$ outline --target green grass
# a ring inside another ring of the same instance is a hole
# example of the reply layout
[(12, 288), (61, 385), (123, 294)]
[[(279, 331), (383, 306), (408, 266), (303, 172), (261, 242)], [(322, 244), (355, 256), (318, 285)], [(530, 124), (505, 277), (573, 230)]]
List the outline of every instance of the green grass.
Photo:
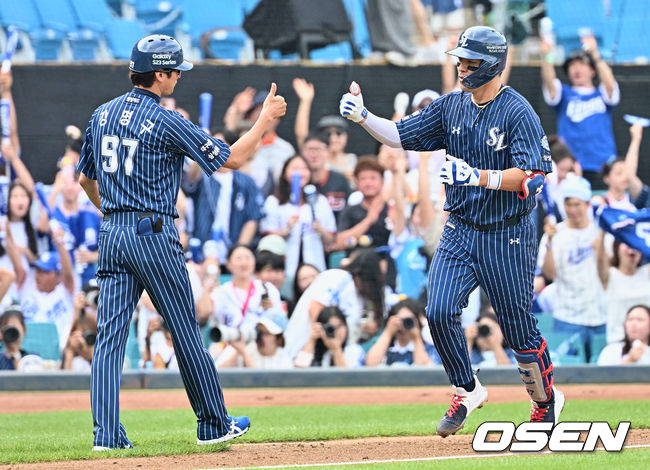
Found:
[[(249, 414), (252, 422), (251, 432), (236, 442), (266, 442), (324, 440), (376, 436), (429, 435), (434, 432), (436, 422), (446, 410), (446, 405), (420, 405), (266, 407), (229, 410), (234, 414)], [(0, 463), (19, 463), (41, 461), (100, 458), (101, 454), (91, 452), (92, 440), (92, 419), (89, 411), (62, 411), (58, 412), (15, 414), (0, 414)], [(112, 452), (110, 457), (168, 455), (213, 452), (220, 449), (227, 449), (228, 445), (199, 447), (195, 445), (195, 418), (190, 409), (122, 411), (122, 420), (136, 449)], [(561, 418), (567, 421), (607, 421), (614, 427), (622, 420), (631, 421), (634, 428), (650, 428), (649, 401), (569, 401)], [(480, 423), (490, 420), (522, 422), (528, 419), (529, 409), (527, 403), (505, 403), (486, 406), (471, 415), (462, 433), (473, 433)]]
[[(437, 470), (457, 470), (467, 468), (474, 470), (506, 470), (565, 469), (578, 470), (582, 469), (595, 470), (603, 469), (612, 470), (637, 470), (648, 467), (650, 456), (647, 449), (630, 449), (618, 454), (599, 452), (588, 454), (547, 454), (536, 456), (518, 456), (466, 459), (455, 459), (431, 461), (409, 462), (395, 462), (380, 464), (367, 464), (346, 466), (345, 469), (356, 470), (368, 469), (375, 470), (389, 469), (394, 470), (415, 470), (435, 468)], [(331, 470), (333, 466), (309, 466), (309, 470)]]

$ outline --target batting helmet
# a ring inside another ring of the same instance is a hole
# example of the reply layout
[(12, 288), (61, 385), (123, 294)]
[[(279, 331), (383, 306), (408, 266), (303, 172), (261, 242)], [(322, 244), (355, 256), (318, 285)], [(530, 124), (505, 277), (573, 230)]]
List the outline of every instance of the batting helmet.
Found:
[(467, 29), (460, 36), (456, 48), (446, 51), (446, 53), (457, 57), (468, 59), (479, 59), (483, 61), (476, 70), (462, 80), (462, 84), (468, 88), (473, 89), (480, 87), (502, 73), (506, 65), (507, 53), (508, 48), (506, 38), (500, 33), (492, 28), (484, 26), (475, 26)]
[(173, 37), (159, 34), (153, 34), (145, 37), (139, 40), (134, 46), (132, 50), (129, 68), (132, 71), (140, 73), (150, 72), (155, 70), (168, 69), (186, 71), (193, 68), (193, 64), (183, 59), (183, 53), (181, 45)]

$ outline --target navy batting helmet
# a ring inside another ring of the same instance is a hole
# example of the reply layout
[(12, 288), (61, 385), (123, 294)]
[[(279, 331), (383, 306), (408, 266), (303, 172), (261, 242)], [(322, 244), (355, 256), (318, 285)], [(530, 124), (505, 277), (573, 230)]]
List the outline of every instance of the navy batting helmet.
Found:
[(185, 71), (193, 68), (193, 64), (183, 59), (183, 53), (181, 45), (173, 37), (159, 34), (153, 34), (145, 37), (139, 40), (135, 45), (132, 50), (129, 68), (133, 72), (144, 73), (164, 69), (169, 69)]
[(492, 28), (484, 26), (476, 26), (466, 29), (460, 36), (456, 48), (446, 51), (447, 54), (467, 59), (480, 59), (482, 62), (479, 68), (463, 79), (461, 83), (468, 88), (473, 89), (480, 87), (502, 73), (506, 65), (507, 53), (508, 48), (506, 38), (500, 33)]

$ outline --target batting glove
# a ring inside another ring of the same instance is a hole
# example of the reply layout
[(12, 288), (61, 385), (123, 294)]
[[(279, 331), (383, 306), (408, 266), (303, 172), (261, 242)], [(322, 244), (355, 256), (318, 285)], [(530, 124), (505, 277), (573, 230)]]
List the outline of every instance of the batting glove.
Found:
[(470, 186), (479, 186), (480, 174), (479, 170), (470, 166), (463, 160), (450, 155), (446, 155), (447, 161), (443, 164), (439, 174), (440, 181), (449, 185)]
[(352, 91), (357, 90), (356, 93), (349, 92), (344, 94), (341, 99), (339, 108), (341, 116), (342, 116), (354, 122), (359, 123), (363, 122), (367, 118), (368, 112), (364, 105), (362, 95), (358, 86), (354, 81), (350, 88)]

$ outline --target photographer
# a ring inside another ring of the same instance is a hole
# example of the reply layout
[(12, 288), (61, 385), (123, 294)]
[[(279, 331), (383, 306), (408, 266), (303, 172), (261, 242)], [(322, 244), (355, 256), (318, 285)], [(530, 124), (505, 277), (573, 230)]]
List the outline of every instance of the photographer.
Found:
[(413, 299), (408, 298), (397, 303), (390, 309), (384, 330), (375, 343), (368, 351), (365, 362), (366, 366), (376, 366), (381, 364), (390, 365), (394, 364), (403, 365), (416, 365), (420, 366), (429, 365), (433, 363), (427, 352), (421, 333), (422, 327), (419, 320), (419, 311), (423, 310), (420, 304)]
[(295, 367), (355, 367), (363, 365), (363, 350), (359, 344), (348, 344), (348, 329), (344, 313), (337, 307), (326, 307), (321, 310), (311, 328), (311, 334), (305, 346), (297, 355), (294, 361)]
[(24, 317), (18, 306), (14, 304), (8, 307), (0, 317), (0, 337), (4, 345), (4, 352), (0, 354), (0, 370), (16, 370), (21, 359), (30, 353), (20, 348), (25, 337), (26, 327)]
[(498, 365), (511, 365), (515, 364), (512, 350), (503, 346), (504, 338), (496, 316), (492, 311), (485, 311), (479, 315), (475, 323), (469, 326), (465, 331), (472, 365), (480, 367), (490, 367)]
[(286, 315), (278, 309), (269, 309), (259, 319), (255, 330), (256, 334), (255, 342), (247, 342), (240, 340), (229, 343), (238, 354), (227, 361), (218, 361), (217, 368), (232, 367), (241, 367), (263, 369), (293, 369), (293, 362), (284, 349), (284, 340), (283, 333), (287, 323)]
[(82, 308), (81, 313), (74, 321), (65, 347), (63, 351), (62, 358), (61, 369), (82, 372), (90, 372), (91, 368), (91, 362), (94, 350), (94, 346), (97, 335), (97, 320), (95, 314), (88, 313)]
[(162, 369), (179, 370), (177, 361), (170, 333), (164, 320), (159, 314), (149, 319), (147, 327), (147, 335), (145, 339), (145, 349), (143, 353), (143, 362), (146, 368), (150, 366), (155, 369)]

